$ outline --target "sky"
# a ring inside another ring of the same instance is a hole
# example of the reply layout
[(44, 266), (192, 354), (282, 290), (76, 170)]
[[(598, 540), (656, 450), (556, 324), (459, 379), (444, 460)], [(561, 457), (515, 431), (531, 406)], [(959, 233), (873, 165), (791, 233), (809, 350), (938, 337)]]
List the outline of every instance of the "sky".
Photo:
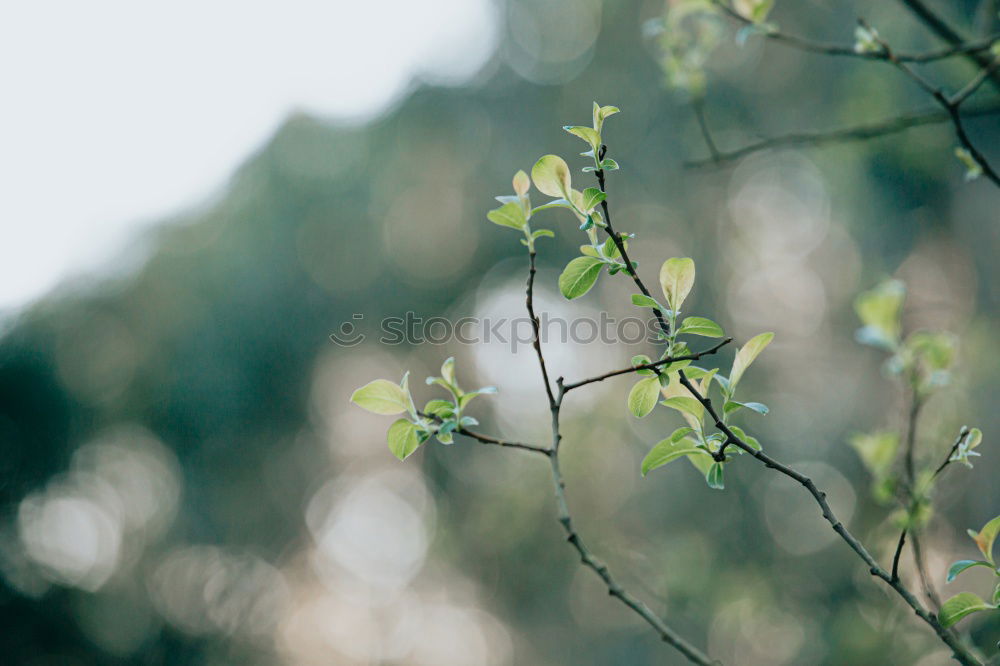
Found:
[(180, 0), (140, 2), (133, 0), (34, 0), (0, 4), (0, 190), (0, 312), (16, 309), (85, 271), (101, 270), (143, 226), (198, 205), (220, 189), (241, 162), (263, 144), (289, 114), (300, 110), (336, 122), (363, 123), (392, 107), (418, 80), (457, 86), (483, 66), (496, 47), (499, 22), (492, 0)]

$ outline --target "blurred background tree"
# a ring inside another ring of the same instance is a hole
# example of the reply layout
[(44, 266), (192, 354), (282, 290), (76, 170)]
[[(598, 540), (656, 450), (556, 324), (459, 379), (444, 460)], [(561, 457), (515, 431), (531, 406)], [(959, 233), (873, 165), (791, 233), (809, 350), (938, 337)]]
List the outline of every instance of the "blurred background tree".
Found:
[[(684, 165), (711, 156), (687, 94), (667, 87), (659, 39), (642, 28), (663, 14), (663, 4), (512, 0), (499, 6), (501, 38), (492, 60), (461, 87), (419, 85), (387, 112), (360, 127), (294, 114), (214, 199), (155, 228), (98, 279), (71, 282), (4, 320), (0, 349), (0, 655), (13, 664), (531, 664), (682, 663), (581, 568), (555, 528), (548, 473), (516, 454), (460, 442), (450, 448), (425, 447), (403, 467), (384, 447), (384, 420), (348, 406), (350, 391), (374, 376), (432, 375), (443, 357), (455, 355), (474, 385), (498, 385), (503, 399), (471, 408), (511, 437), (545, 441), (548, 418), (530, 347), (503, 344), (379, 345), (377, 322), (385, 316), (521, 316), (522, 249), (483, 217), (514, 172), (544, 153), (577, 151), (579, 141), (557, 129), (568, 122), (585, 124), (592, 99), (619, 105), (613, 154), (622, 167), (612, 182), (620, 228), (639, 234), (640, 271), (670, 256), (694, 256), (701, 276), (691, 299), (741, 341), (761, 330), (776, 330), (776, 354), (745, 381), (773, 410), (760, 424), (761, 438), (828, 488), (833, 506), (885, 561), (896, 546), (888, 510), (871, 498), (868, 477), (847, 442), (855, 433), (898, 424), (904, 399), (878, 370), (883, 357), (854, 343), (854, 295), (891, 274), (910, 286), (904, 328), (950, 330), (962, 340), (954, 384), (927, 404), (920, 418), (925, 450), (944, 454), (963, 422), (982, 427), (986, 456), (1000, 420), (992, 404), (1000, 376), (996, 354), (1000, 191), (983, 178), (967, 183), (949, 123), (928, 124), (869, 141), (758, 152), (707, 170)], [(674, 424), (625, 418), (626, 378), (607, 382), (565, 412), (566, 472), (580, 528), (629, 586), (715, 656), (731, 664), (946, 663), (948, 655), (889, 593), (872, 585), (795, 484), (749, 465), (733, 472), (722, 494), (682, 469), (641, 480), (638, 461)], [(936, 109), (926, 92), (884, 62), (826, 57), (785, 47), (721, 18), (699, 99), (720, 152), (796, 131), (820, 131)], [(948, 46), (904, 2), (778, 3), (767, 19), (788, 33), (853, 45), (855, 20), (863, 15), (894, 48), (913, 53)], [(977, 528), (998, 512), (1000, 492), (988, 459), (938, 496), (939, 514), (924, 539), (930, 568), (938, 573), (969, 553), (964, 527)], [(561, 218), (537, 278), (539, 308), (559, 316), (627, 313), (628, 285), (604, 280), (586, 304), (566, 304), (555, 289), (556, 276), (578, 245)], [(558, 376), (619, 367), (645, 348), (562, 346), (550, 360)], [(932, 6), (970, 39), (996, 32), (996, 6), (972, 0)], [(927, 73), (956, 91), (979, 70), (959, 57), (927, 65)], [(995, 165), (999, 129), (994, 115), (968, 118), (966, 129)], [(994, 615), (970, 622), (977, 645), (995, 646), (1000, 626)], [(337, 347), (327, 336), (354, 321), (369, 338), (356, 348)], [(973, 572), (948, 587), (986, 584)]]

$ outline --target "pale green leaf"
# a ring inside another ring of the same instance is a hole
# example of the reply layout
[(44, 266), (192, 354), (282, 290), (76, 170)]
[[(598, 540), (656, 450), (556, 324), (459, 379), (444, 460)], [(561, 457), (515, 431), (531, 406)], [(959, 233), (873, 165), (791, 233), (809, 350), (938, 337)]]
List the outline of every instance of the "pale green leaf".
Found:
[(390, 381), (382, 379), (377, 379), (356, 390), (351, 396), (350, 401), (371, 412), (383, 415), (393, 415), (405, 412), (410, 405), (406, 394), (400, 386)]
[(630, 412), (636, 417), (641, 418), (649, 414), (655, 406), (659, 395), (660, 386), (658, 377), (654, 376), (639, 380), (631, 389), (627, 399), (627, 405)]
[(590, 187), (584, 190), (582, 194), (583, 196), (582, 200), (583, 202), (582, 208), (585, 212), (589, 212), (606, 199), (606, 194), (598, 188)]
[(601, 137), (598, 131), (592, 128), (584, 126), (564, 126), (563, 129), (568, 132), (586, 141), (594, 150), (598, 149), (601, 144)]
[(693, 287), (695, 276), (695, 264), (691, 258), (671, 258), (664, 262), (661, 268), (659, 276), (660, 284), (669, 307), (673, 310), (680, 310), (681, 306)]
[(565, 161), (557, 155), (546, 155), (539, 159), (532, 168), (531, 177), (537, 189), (543, 193), (555, 197), (570, 198), (571, 182), (571, 177), (569, 169)]
[(900, 315), (906, 291), (904, 284), (897, 280), (888, 280), (868, 291), (861, 293), (854, 301), (855, 310), (863, 325), (856, 335), (859, 342), (892, 350), (899, 344), (900, 327)]
[(571, 260), (560, 276), (558, 282), (560, 291), (565, 298), (570, 299), (578, 298), (588, 292), (596, 282), (604, 263), (595, 258), (584, 256)]
[(715, 322), (709, 319), (701, 317), (686, 317), (677, 332), (679, 334), (691, 334), (715, 338), (722, 337), (724, 333), (723, 329)]
[(994, 568), (992, 564), (986, 561), (968, 560), (960, 560), (953, 563), (949, 568), (947, 574), (946, 582), (950, 583), (962, 572), (970, 568), (977, 566), (984, 566), (991, 569)]
[(994, 562), (992, 554), (993, 545), (1000, 530), (1000, 516), (996, 516), (991, 520), (977, 533), (970, 530), (969, 533), (984, 556), (990, 563)]
[(730, 391), (733, 392), (745, 371), (763, 350), (774, 339), (774, 333), (769, 332), (759, 334), (750, 340), (736, 353), (729, 379)]
[(698, 400), (692, 397), (682, 396), (675, 396), (664, 399), (661, 403), (665, 406), (690, 415), (700, 421), (702, 417), (704, 408)]
[(403, 418), (394, 422), (387, 431), (387, 439), (390, 451), (400, 460), (404, 460), (414, 452), (420, 446), (419, 428), (408, 420)]
[(515, 193), (519, 196), (523, 196), (527, 194), (530, 188), (530, 180), (527, 174), (523, 170), (519, 170), (514, 176), (512, 182)]
[(943, 603), (939, 617), (942, 626), (947, 627), (951, 626), (963, 618), (973, 613), (986, 610), (990, 610), (994, 607), (987, 603), (975, 594), (968, 592), (962, 592), (952, 597)]
[(640, 307), (644, 307), (662, 310), (667, 310), (661, 304), (651, 297), (640, 294), (633, 294), (631, 297), (632, 304)]
[(682, 437), (676, 441), (672, 438), (664, 439), (653, 447), (643, 460), (641, 466), (641, 472), (644, 477), (650, 471), (686, 456), (705, 456), (712, 459), (705, 451), (694, 446), (691, 441)]
[(492, 210), (487, 213), (488, 220), (498, 225), (518, 229), (523, 229), (527, 221), (522, 206), (516, 203), (507, 203), (497, 209)]

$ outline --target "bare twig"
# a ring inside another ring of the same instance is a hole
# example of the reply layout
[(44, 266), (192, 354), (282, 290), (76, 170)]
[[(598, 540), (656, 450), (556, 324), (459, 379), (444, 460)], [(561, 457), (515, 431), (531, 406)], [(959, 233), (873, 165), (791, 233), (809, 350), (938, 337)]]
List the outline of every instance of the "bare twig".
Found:
[[(908, 113), (879, 121), (855, 125), (831, 130), (798, 132), (761, 140), (732, 151), (721, 151), (708, 158), (686, 162), (685, 167), (698, 168), (720, 165), (738, 160), (749, 155), (766, 150), (785, 149), (802, 146), (816, 146), (857, 142), (899, 133), (910, 128), (950, 121), (952, 117), (949, 112), (941, 110)], [(1000, 113), (1000, 103), (964, 111), (964, 117), (969, 118)]]
[[(560, 376), (557, 380), (558, 394), (553, 394), (541, 343), (539, 329), (539, 320), (535, 314), (533, 302), (533, 289), (535, 270), (535, 251), (529, 250), (529, 274), (526, 290), (526, 307), (532, 322), (533, 346), (536, 352), (549, 403), (551, 415), (552, 442), (550, 448), (530, 447), (545, 453), (549, 458), (556, 499), (558, 520), (567, 536), (567, 540), (579, 554), (582, 564), (595, 572), (607, 587), (609, 594), (616, 598), (646, 621), (659, 635), (661, 639), (679, 651), (690, 661), (701, 666), (714, 666), (719, 663), (713, 660), (681, 636), (652, 611), (645, 603), (624, 589), (612, 575), (607, 566), (593, 555), (573, 525), (566, 495), (566, 486), (559, 464), (559, 449), (562, 438), (560, 431), (560, 411), (563, 398), (568, 389)], [(622, 250), (622, 256), (631, 270), (627, 255)]]
[(648, 369), (653, 370), (671, 363), (683, 361), (693, 361), (715, 353), (724, 346), (732, 341), (732, 338), (726, 338), (713, 346), (705, 350), (687, 355), (665, 358), (659, 361), (627, 367), (582, 380), (572, 383), (565, 384), (564, 388), (565, 392), (593, 383), (602, 381), (612, 377)]
[[(899, 0), (933, 32), (939, 37), (954, 47), (969, 43), (940, 16), (932, 10), (921, 0)], [(991, 58), (983, 49), (964, 53), (966, 58), (981, 68), (986, 68), (990, 66)], [(994, 72), (990, 77), (996, 87), (1000, 90), (1000, 77)]]
[[(868, 60), (886, 60), (885, 53), (858, 51), (851, 45), (832, 44), (811, 40), (783, 32), (771, 26), (760, 26), (738, 12), (722, 0), (713, 0), (714, 4), (724, 13), (737, 22), (748, 28), (758, 28), (761, 35), (767, 39), (801, 51), (830, 56), (854, 58)], [(1000, 35), (994, 35), (983, 39), (972, 41), (965, 41), (957, 37), (950, 47), (919, 53), (900, 53), (896, 56), (903, 62), (924, 63), (938, 61), (956, 56), (976, 54), (988, 51)]]
[[(873, 38), (881, 47), (886, 56), (886, 61), (907, 75), (936, 101), (949, 115), (960, 143), (978, 165), (984, 175), (998, 187), (1000, 187), (1000, 175), (995, 171), (986, 158), (976, 147), (968, 136), (963, 123), (960, 111), (961, 103), (976, 90), (981, 82), (978, 75), (955, 97), (948, 97), (941, 88), (934, 85), (908, 64), (900, 60), (887, 42), (877, 36), (864, 21), (860, 20), (860, 24), (871, 32)], [(991, 70), (996, 67), (998, 58), (994, 56), (985, 59), (983, 67)]]

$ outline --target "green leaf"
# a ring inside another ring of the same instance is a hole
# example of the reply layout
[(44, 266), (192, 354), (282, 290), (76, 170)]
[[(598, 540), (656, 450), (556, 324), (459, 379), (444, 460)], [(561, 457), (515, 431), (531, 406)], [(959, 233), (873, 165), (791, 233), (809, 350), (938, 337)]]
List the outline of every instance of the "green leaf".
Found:
[(899, 444), (899, 436), (897, 432), (889, 431), (880, 431), (866, 434), (857, 434), (851, 437), (849, 443), (857, 452), (863, 463), (875, 479), (882, 479), (888, 474), (895, 459)]
[(763, 350), (774, 339), (774, 333), (768, 332), (759, 334), (747, 342), (736, 354), (729, 378), (730, 392), (734, 392), (737, 385), (745, 371)]
[(756, 402), (749, 402), (727, 401), (724, 406), (724, 411), (728, 414), (744, 407), (763, 415), (769, 414), (769, 408), (762, 403)]
[[(632, 357), (631, 362), (631, 366), (638, 366), (650, 364), (652, 361), (647, 355), (637, 355)], [(654, 376), (657, 374), (651, 369), (641, 369), (636, 371), (638, 375), (647, 376)]]
[(561, 197), (565, 199), (570, 199), (571, 183), (571, 177), (569, 169), (566, 163), (561, 157), (554, 155), (546, 155), (539, 159), (532, 168), (531, 177), (537, 189), (543, 193), (555, 197)]
[(520, 170), (514, 175), (512, 183), (515, 192), (520, 198), (527, 194), (530, 188), (530, 180), (527, 174), (523, 170)]
[(611, 171), (617, 170), (620, 168), (617, 162), (613, 159), (608, 158), (601, 161), (601, 169)]
[(497, 209), (492, 210), (487, 213), (488, 220), (498, 225), (518, 229), (523, 229), (527, 221), (522, 206), (516, 203), (507, 203)]
[(412, 454), (420, 446), (419, 427), (405, 418), (401, 418), (393, 423), (387, 431), (387, 439), (390, 451), (400, 460), (404, 460)]
[(854, 308), (863, 325), (856, 333), (856, 339), (861, 343), (892, 350), (898, 346), (900, 331), (900, 315), (906, 291), (903, 282), (896, 280), (888, 280), (868, 291), (862, 293), (855, 299)]
[(606, 194), (598, 188), (592, 187), (588, 187), (582, 192), (583, 198), (583, 207), (584, 212), (589, 212), (595, 208), (599, 204), (606, 199)]
[(669, 307), (674, 311), (678, 311), (693, 287), (695, 276), (695, 264), (691, 258), (671, 258), (664, 262), (661, 268), (659, 276), (660, 284)]
[(461, 395), (458, 403), (460, 408), (464, 408), (471, 400), (480, 395), (497, 394), (497, 389), (493, 386), (480, 388), (474, 391), (467, 392)]
[(653, 298), (640, 294), (632, 294), (631, 299), (632, 304), (636, 306), (656, 309), (660, 309), (662, 311), (666, 311), (666, 308)]
[(639, 380), (631, 389), (627, 399), (627, 405), (630, 412), (636, 417), (641, 418), (649, 414), (655, 406), (659, 396), (660, 386), (658, 377), (654, 376)]
[(969, 592), (962, 592), (952, 597), (943, 603), (939, 617), (939, 620), (944, 627), (950, 627), (963, 618), (973, 613), (985, 610), (990, 610), (994, 608), (976, 595)]
[(582, 296), (592, 288), (598, 277), (603, 266), (603, 261), (592, 257), (583, 256), (571, 260), (560, 276), (558, 282), (560, 291), (564, 297), (571, 300)]
[(601, 137), (598, 131), (592, 128), (584, 126), (563, 126), (564, 130), (584, 140), (590, 145), (592, 149), (597, 150), (601, 144)]
[(674, 396), (661, 401), (663, 405), (689, 415), (700, 421), (702, 417), (704, 408), (698, 400), (692, 397), (682, 396)]
[(453, 357), (448, 357), (443, 363), (441, 367), (441, 376), (447, 383), (453, 386), (456, 386), (455, 366), (455, 361)]
[[(641, 472), (644, 477), (650, 471), (686, 456), (705, 456), (711, 458), (704, 450), (696, 447), (682, 435), (676, 440), (672, 437), (661, 441), (652, 448), (642, 461)], [(691, 431), (691, 428), (683, 428), (679, 430)]]
[(549, 237), (551, 238), (555, 236), (554, 232), (548, 229), (538, 229), (531, 234), (532, 239), (537, 239), (541, 237)]
[(717, 462), (713, 462), (706, 475), (706, 480), (710, 488), (720, 490), (724, 489), (724, 469), (722, 463)]
[(683, 320), (681, 327), (677, 331), (678, 334), (692, 334), (707, 337), (718, 338), (724, 335), (723, 329), (715, 322), (709, 319), (701, 317), (688, 317)]
[(991, 520), (977, 533), (971, 530), (968, 532), (984, 556), (990, 563), (994, 562), (992, 554), (993, 545), (1000, 530), (1000, 516), (996, 516)]
[(393, 415), (405, 412), (410, 405), (406, 394), (400, 386), (390, 381), (382, 379), (377, 379), (356, 390), (351, 396), (350, 401), (371, 412), (383, 415)]
[(1000, 606), (1000, 583), (997, 583), (992, 596), (992, 601), (995, 606)]
[(974, 566), (984, 566), (992, 569), (993, 565), (986, 561), (966, 560), (960, 560), (953, 563), (949, 568), (947, 573), (946, 582), (950, 583), (962, 572)]
[(443, 418), (449, 416), (454, 412), (455, 406), (454, 404), (448, 401), (439, 399), (433, 399), (427, 403), (423, 411), (425, 414), (429, 414)]
[(562, 208), (573, 209), (573, 207), (569, 200), (564, 198), (560, 198), (548, 202), (532, 209), (532, 215), (538, 212), (552, 208)]

